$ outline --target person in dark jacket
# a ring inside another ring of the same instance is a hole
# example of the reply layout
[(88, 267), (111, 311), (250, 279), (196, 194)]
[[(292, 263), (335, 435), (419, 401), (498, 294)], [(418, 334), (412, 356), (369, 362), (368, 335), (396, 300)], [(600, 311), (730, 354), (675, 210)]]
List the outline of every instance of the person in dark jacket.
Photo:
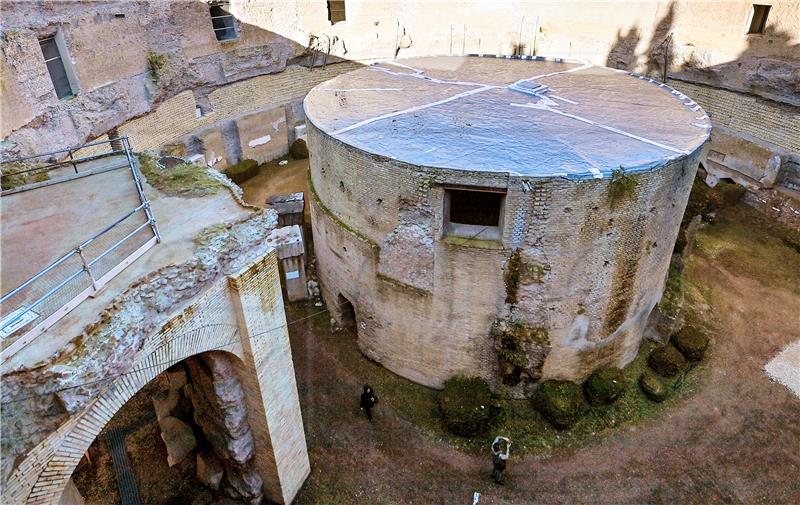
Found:
[(371, 410), (378, 402), (377, 398), (372, 389), (369, 385), (365, 385), (362, 392), (360, 399), (360, 407), (365, 413), (367, 417), (371, 422), (372, 419)]

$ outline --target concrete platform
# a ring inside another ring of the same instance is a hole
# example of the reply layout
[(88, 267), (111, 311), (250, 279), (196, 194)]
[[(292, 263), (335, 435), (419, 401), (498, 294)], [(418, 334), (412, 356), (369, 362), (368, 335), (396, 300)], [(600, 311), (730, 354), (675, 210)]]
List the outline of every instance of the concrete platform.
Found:
[[(144, 188), (149, 199), (162, 236), (162, 243), (157, 245), (113, 279), (95, 298), (88, 299), (59, 321), (46, 332), (0, 366), (0, 374), (22, 367), (29, 367), (48, 358), (59, 351), (68, 341), (80, 334), (85, 326), (97, 320), (102, 310), (134, 281), (152, 271), (167, 265), (183, 262), (192, 256), (194, 249), (193, 238), (205, 228), (219, 223), (233, 221), (247, 215), (250, 211), (240, 206), (224, 188), (214, 195), (200, 198), (167, 197), (145, 183)], [(80, 227), (67, 225), (71, 222), (65, 217), (60, 219), (59, 223), (71, 240), (89, 238), (89, 230), (102, 226), (110, 220), (89, 205), (85, 206)], [(4, 284), (6, 265), (6, 241), (13, 243), (18, 258), (33, 258), (37, 265), (48, 263), (61, 254), (51, 255), (42, 241), (38, 246), (30, 248), (35, 254), (26, 254), (25, 240), (20, 226), (15, 239), (4, 239), (3, 250)], [(110, 172), (109, 178), (98, 178), (98, 187), (91, 191), (100, 191), (100, 180), (108, 184), (121, 179), (120, 171)], [(130, 196), (126, 192), (109, 186), (102, 189), (118, 191), (117, 196), (129, 208)], [(10, 270), (17, 276), (21, 276), (20, 271), (28, 272), (28, 266)], [(12, 265), (17, 262), (9, 255)]]

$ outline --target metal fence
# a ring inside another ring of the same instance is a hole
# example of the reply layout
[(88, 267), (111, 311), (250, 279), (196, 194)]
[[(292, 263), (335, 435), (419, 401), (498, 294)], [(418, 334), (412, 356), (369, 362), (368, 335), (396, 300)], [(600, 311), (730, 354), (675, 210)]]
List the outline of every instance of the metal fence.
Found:
[[(143, 189), (127, 137), (121, 137), (71, 149), (24, 158), (0, 161), (0, 167), (38, 159), (61, 156), (62, 160), (36, 166), (33, 170), (53, 172), (61, 171), (56, 179), (26, 184), (3, 192), (4, 197), (10, 193), (29, 190), (107, 171), (127, 168), (130, 172), (140, 204), (115, 220), (99, 232), (76, 246), (26, 281), (0, 297), (0, 332), (3, 360), (26, 345), (87, 298), (98, 292), (109, 280), (160, 240), (158, 229)], [(73, 155), (78, 149), (108, 143), (109, 152), (78, 158)], [(71, 169), (71, 173), (62, 173), (65, 167)]]

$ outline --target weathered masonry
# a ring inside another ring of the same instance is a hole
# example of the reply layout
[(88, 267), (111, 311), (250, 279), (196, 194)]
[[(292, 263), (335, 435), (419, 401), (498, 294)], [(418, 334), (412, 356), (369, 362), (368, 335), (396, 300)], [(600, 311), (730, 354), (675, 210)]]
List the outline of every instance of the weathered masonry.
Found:
[[(9, 504), (57, 504), (81, 458), (108, 421), (138, 391), (159, 374), (190, 357), (213, 351), (230, 354), (243, 394), (255, 451), (252, 466), (263, 484), (262, 495), (274, 503), (290, 503), (309, 474), (310, 469), (280, 285), (277, 252), (265, 244), (278, 219), (272, 210), (250, 216), (208, 237), (210, 244), (185, 263), (163, 267), (131, 286), (87, 330), (87, 338), (77, 350), (41, 368), (4, 375), (4, 439), (4, 458), (10, 458), (14, 468), (3, 484), (2, 501)], [(65, 406), (65, 412), (58, 416), (41, 414), (53, 400)], [(159, 313), (170, 316), (159, 321)], [(93, 375), (101, 380), (88, 381)]]
[(562, 61), (467, 57), (409, 59), (383, 63), (342, 75), (315, 88), (304, 101), (309, 124), (314, 239), (323, 296), (335, 313), (349, 301), (355, 309), (360, 350), (402, 376), (436, 388), (455, 373), (477, 374), (496, 384), (523, 385), (542, 378), (582, 379), (602, 364), (624, 365), (636, 355), (648, 315), (660, 299), (675, 239), (699, 160), (710, 133), (710, 121), (699, 105), (663, 84), (608, 68)]

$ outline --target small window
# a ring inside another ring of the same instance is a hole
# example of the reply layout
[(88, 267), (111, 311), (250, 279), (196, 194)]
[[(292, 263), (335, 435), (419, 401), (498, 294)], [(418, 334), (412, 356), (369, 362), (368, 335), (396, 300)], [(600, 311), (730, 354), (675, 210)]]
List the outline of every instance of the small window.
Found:
[(52, 81), (58, 98), (63, 99), (74, 95), (74, 91), (72, 87), (68, 73), (55, 37), (55, 36), (38, 40), (40, 45), (48, 71)]
[(328, 0), (327, 4), (328, 10), (328, 17), (329, 21), (333, 24), (346, 20), (346, 14), (345, 1), (343, 0), (340, 1)]
[(444, 230), (446, 235), (450, 235), (487, 240), (500, 240), (502, 235), (502, 223), (505, 194), (499, 191), (483, 190), (445, 189), (445, 223)]
[(217, 41), (231, 40), (237, 38), (237, 34), (234, 20), (234, 16), (230, 12), (230, 7), (228, 3), (217, 3), (210, 6), (210, 14), (213, 28)]
[(754, 4), (753, 7), (748, 31), (746, 32), (749, 34), (760, 34), (764, 33), (768, 17), (771, 7), (770, 5), (764, 5)]

